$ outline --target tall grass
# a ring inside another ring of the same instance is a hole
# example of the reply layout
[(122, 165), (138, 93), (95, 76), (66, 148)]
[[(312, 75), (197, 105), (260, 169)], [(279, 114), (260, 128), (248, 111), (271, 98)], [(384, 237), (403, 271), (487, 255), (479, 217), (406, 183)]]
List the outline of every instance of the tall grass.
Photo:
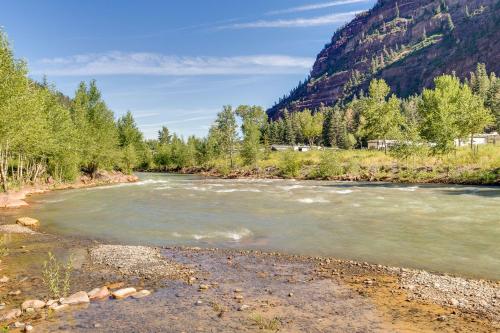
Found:
[(56, 298), (64, 297), (68, 296), (70, 290), (70, 286), (73, 263), (73, 259), (71, 255), (66, 263), (58, 261), (54, 255), (50, 252), (48, 252), (48, 258), (43, 264), (43, 268), (42, 273), (43, 277), (43, 281), (45, 285), (49, 292), (49, 296)]

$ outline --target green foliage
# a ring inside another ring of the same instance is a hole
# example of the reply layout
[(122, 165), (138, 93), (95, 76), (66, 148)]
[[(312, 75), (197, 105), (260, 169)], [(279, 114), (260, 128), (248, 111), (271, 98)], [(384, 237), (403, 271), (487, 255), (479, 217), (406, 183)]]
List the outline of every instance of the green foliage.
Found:
[(162, 126), (162, 129), (158, 131), (158, 138), (159, 144), (164, 145), (165, 145), (169, 144), (171, 140), (171, 136), (169, 131), (167, 127), (166, 126)]
[(316, 174), (314, 174), (314, 178), (329, 179), (334, 178), (332, 177), (343, 175), (344, 171), (343, 167), (340, 161), (336, 152), (328, 151), (321, 154), (319, 165), (318, 163)]
[(435, 79), (435, 90), (425, 89), (422, 95), (422, 103), (419, 108), (422, 117), (421, 132), (425, 139), (435, 144), (433, 148), (434, 152), (441, 153), (446, 153), (454, 149), (454, 144), (453, 140), (457, 138), (464, 138), (480, 131), (493, 120), (490, 112), (483, 107), (483, 102), (480, 97), (473, 94), (471, 90), (467, 85), (461, 84), (457, 77), (448, 75), (444, 75)]
[(364, 106), (362, 114), (361, 125), (360, 132), (369, 139), (377, 139), (382, 138), (384, 141), (398, 136), (402, 122), (402, 118), (400, 110), (400, 101), (393, 94), (388, 100), (387, 97), (391, 88), (382, 80), (375, 79), (370, 84), (369, 93), (369, 97), (364, 100)]
[(281, 162), (279, 167), (281, 171), (283, 176), (287, 178), (294, 178), (300, 175), (301, 166), (301, 162), (299, 158), (298, 153), (290, 150), (291, 151), (284, 152), (282, 156)]
[(237, 125), (235, 116), (235, 112), (233, 111), (231, 106), (224, 106), (222, 111), (218, 113), (217, 118), (213, 127), (212, 126), (213, 135), (215, 135), (217, 144), (222, 154), (229, 160), (230, 168), (234, 168), (234, 155), (236, 147), (237, 139)]
[(302, 112), (296, 114), (298, 118), (298, 122), (300, 126), (300, 131), (303, 135), (303, 138), (308, 141), (309, 145), (312, 146), (320, 139), (322, 132), (324, 116), (322, 112), (317, 112), (313, 114), (311, 111), (306, 109)]
[(122, 169), (129, 173), (130, 172), (139, 165), (140, 157), (145, 149), (144, 144), (143, 136), (136, 124), (131, 112), (129, 111), (122, 117), (117, 120), (117, 125), (119, 145), (122, 150), (122, 156), (123, 164)]
[(274, 317), (270, 319), (266, 318), (259, 314), (254, 314), (250, 316), (250, 319), (253, 323), (255, 325), (260, 329), (262, 330), (279, 331), (279, 330), (281, 326), (281, 321), (278, 317)]
[(240, 154), (243, 160), (244, 165), (255, 166), (257, 162), (260, 147), (261, 135), (261, 131), (264, 125), (267, 121), (267, 115), (261, 107), (255, 106), (242, 106), (237, 107), (236, 114), (242, 118), (243, 124), (242, 123), (243, 141), (241, 147)]
[(73, 258), (70, 256), (68, 261), (65, 263), (58, 261), (54, 255), (50, 252), (48, 252), (48, 260), (43, 263), (43, 268), (42, 273), (43, 277), (43, 281), (49, 292), (49, 297), (57, 298), (64, 297), (68, 296), (70, 289), (71, 278), (73, 263)]
[(77, 138), (79, 145), (81, 160), (81, 164), (84, 171), (93, 175), (101, 168), (110, 168), (114, 166), (117, 156), (119, 142), (117, 129), (112, 111), (108, 109), (101, 97), (101, 93), (97, 87), (95, 80), (92, 80), (88, 87), (83, 81), (79, 86), (75, 94), (71, 109), (71, 114), (78, 132)]

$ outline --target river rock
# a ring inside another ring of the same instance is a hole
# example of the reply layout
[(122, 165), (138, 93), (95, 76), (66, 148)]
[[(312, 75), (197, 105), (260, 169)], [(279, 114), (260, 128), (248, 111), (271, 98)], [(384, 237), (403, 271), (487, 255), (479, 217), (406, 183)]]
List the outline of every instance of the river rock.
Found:
[(152, 293), (148, 290), (142, 290), (140, 291), (135, 293), (130, 296), (135, 299), (139, 299), (150, 295)]
[(21, 294), (21, 290), (17, 290), (15, 291), (11, 291), (7, 294), (10, 296), (16, 296)]
[(123, 282), (117, 282), (109, 284), (107, 286), (108, 289), (116, 289), (121, 288), (126, 284)]
[(206, 290), (210, 287), (208, 285), (204, 284), (200, 284), (199, 286), (199, 290), (202, 291), (202, 290)]
[(116, 299), (123, 299), (128, 297), (137, 292), (137, 290), (136, 289), (132, 287), (130, 287), (126, 288), (120, 289), (112, 293), (112, 296)]
[(16, 321), (14, 324), (14, 328), (18, 328), (23, 329), (25, 326), (25, 324), (21, 322)]
[(29, 227), (35, 227), (39, 226), (40, 223), (39, 220), (33, 218), (27, 217), (21, 217), (17, 219), (16, 223), (22, 226)]
[(29, 332), (33, 331), (33, 326), (32, 326), (28, 324), (26, 324), (24, 328), (24, 332)]
[(88, 303), (90, 302), (88, 295), (85, 291), (80, 291), (66, 298), (62, 298), (61, 300), (61, 304), (75, 305), (79, 304)]
[(0, 279), (0, 283), (7, 283), (10, 279), (6, 276), (5, 275), (1, 278)]
[(110, 292), (108, 288), (105, 286), (103, 287), (94, 289), (88, 293), (88, 296), (90, 300), (95, 300), (102, 299), (106, 298), (110, 296)]
[(53, 303), (49, 308), (54, 311), (57, 312), (58, 312), (67, 308), (69, 308), (69, 304), (65, 304)]
[(0, 316), (0, 321), (5, 321), (14, 319), (21, 316), (22, 312), (20, 309), (13, 309), (6, 312)]
[(21, 308), (23, 311), (27, 311), (27, 309), (31, 308), (36, 310), (45, 307), (46, 303), (40, 300), (26, 300), (26, 301), (22, 303)]
[(46, 302), (46, 306), (49, 307), (53, 305), (53, 304), (57, 304), (58, 302), (58, 300), (50, 299), (52, 300), (50, 300)]
[(241, 305), (238, 309), (238, 311), (244, 311), (249, 309), (251, 307), (248, 305), (245, 304)]

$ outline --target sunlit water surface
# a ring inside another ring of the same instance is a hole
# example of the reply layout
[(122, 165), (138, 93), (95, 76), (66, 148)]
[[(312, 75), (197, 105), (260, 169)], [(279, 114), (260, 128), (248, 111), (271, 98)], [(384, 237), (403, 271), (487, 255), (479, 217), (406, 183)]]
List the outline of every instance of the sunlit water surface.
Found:
[(232, 180), (206, 179), (195, 176), (157, 174), (139, 174), (141, 181), (137, 183), (57, 192), (33, 197), (31, 207), (15, 213), (40, 218), (44, 231), (135, 244), (208, 246), (248, 248), (314, 255), (326, 255), (392, 265), (420, 268), (475, 277), (500, 279), (500, 188), (496, 187), (380, 184), (274, 180)]

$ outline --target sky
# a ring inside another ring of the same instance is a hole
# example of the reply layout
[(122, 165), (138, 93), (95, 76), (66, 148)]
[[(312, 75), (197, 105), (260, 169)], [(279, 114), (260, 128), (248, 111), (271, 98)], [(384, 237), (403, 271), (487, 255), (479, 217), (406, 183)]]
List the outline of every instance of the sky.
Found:
[(0, 15), (0, 25), (7, 34), (16, 56), (27, 61), (31, 77), (39, 81), (44, 76), (66, 95), (73, 96), (79, 82), (95, 79), (107, 104), (117, 117), (130, 110), (147, 138), (155, 138), (159, 129), (164, 126), (184, 137), (191, 135), (204, 136), (223, 105), (251, 104), (268, 108), (308, 75), (316, 56), (338, 28), (353, 18), (356, 13), (371, 8), (376, 0), (258, 0), (246, 1), (224, 0), (194, 0), (172, 1), (150, 0), (135, 1), (101, 0), (72, 1), (58, 0), (42, 1), (34, 0), (4, 1)]

